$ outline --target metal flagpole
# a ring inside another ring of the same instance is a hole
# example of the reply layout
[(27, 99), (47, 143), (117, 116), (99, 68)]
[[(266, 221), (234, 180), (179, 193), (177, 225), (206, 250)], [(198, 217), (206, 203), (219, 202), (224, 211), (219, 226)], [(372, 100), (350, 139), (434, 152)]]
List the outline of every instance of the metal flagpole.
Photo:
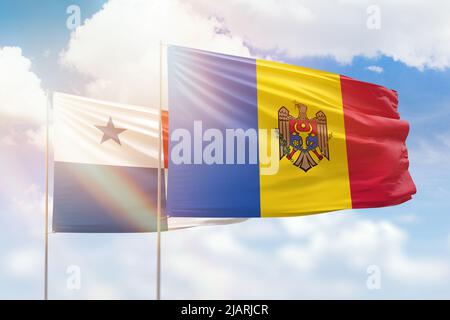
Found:
[(45, 220), (45, 245), (44, 280), (44, 300), (48, 300), (48, 214), (49, 204), (48, 200), (49, 196), (49, 162), (49, 112), (52, 96), (51, 92), (47, 90), (47, 95), (46, 118), (46, 136), (45, 159)]
[(161, 121), (162, 123), (162, 103), (163, 85), (162, 83), (163, 45), (161, 40), (160, 45), (160, 89), (159, 108), (158, 135), (159, 133), (158, 146), (158, 177), (157, 181), (158, 185), (157, 192), (157, 254), (156, 287), (156, 300), (161, 300), (161, 168), (161, 162), (162, 158), (161, 151), (161, 144), (162, 136), (161, 132), (162, 128)]

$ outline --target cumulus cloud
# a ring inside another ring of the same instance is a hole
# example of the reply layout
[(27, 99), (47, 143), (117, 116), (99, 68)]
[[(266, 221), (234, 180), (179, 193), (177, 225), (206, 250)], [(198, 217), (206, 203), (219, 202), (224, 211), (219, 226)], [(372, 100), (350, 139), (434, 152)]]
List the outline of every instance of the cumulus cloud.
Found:
[[(157, 105), (159, 101), (159, 41), (244, 56), (250, 56), (249, 47), (257, 49), (279, 60), (285, 56), (292, 57), (321, 56), (332, 57), (341, 62), (348, 63), (357, 55), (370, 57), (385, 55), (419, 69), (428, 68), (444, 69), (450, 65), (449, 27), (446, 13), (450, 3), (443, 1), (433, 7), (422, 1), (395, 2), (384, 0), (378, 1), (375, 7), (371, 1), (310, 1), (242, 0), (220, 1), (193, 0), (188, 2), (176, 0), (160, 1), (132, 0), (109, 0), (100, 11), (73, 32), (69, 43), (60, 58), (62, 64), (77, 71), (91, 79), (85, 86), (85, 93), (91, 97), (145, 105)], [(379, 18), (379, 28), (368, 28), (368, 21)], [(368, 70), (379, 73), (384, 70), (378, 66), (369, 66)], [(427, 18), (427, 24), (420, 23), (410, 17), (419, 17)]]
[[(166, 298), (239, 298), (243, 299), (274, 298), (355, 298), (370, 297), (371, 291), (366, 287), (367, 268), (372, 265), (378, 266), (381, 272), (382, 282), (390, 288), (389, 294), (394, 297), (401, 297), (405, 288), (427, 288), (445, 287), (449, 282), (450, 260), (442, 258), (412, 255), (408, 252), (409, 241), (407, 232), (392, 222), (363, 219), (347, 214), (327, 214), (329, 215), (303, 217), (277, 220), (255, 220), (223, 229), (214, 228), (199, 230), (182, 231), (165, 235), (164, 240), (164, 290)], [(272, 230), (264, 237), (255, 237), (255, 232), (259, 234), (260, 228)]]
[(30, 70), (31, 66), (31, 61), (22, 55), (21, 49), (17, 47), (0, 47), (0, 112), (2, 125), (13, 119), (30, 122), (33, 124), (42, 124), (45, 118), (45, 112), (46, 100), (45, 93), (42, 89), (40, 79)]
[[(41, 182), (39, 174), (34, 171), (43, 172), (39, 166), (43, 157), (40, 149), (42, 145), (42, 135), (46, 112), (46, 97), (41, 85), (41, 81), (31, 70), (31, 61), (23, 55), (21, 49), (17, 47), (0, 48), (0, 175), (5, 183), (0, 186), (0, 222), (2, 229), (0, 236), (0, 296), (7, 298), (36, 298), (42, 283), (41, 279), (43, 255), (42, 249), (43, 231), (44, 196), (39, 186)], [(38, 149), (30, 144), (39, 145)]]
[(66, 49), (61, 56), (62, 64), (88, 76), (92, 79), (86, 86), (86, 94), (95, 98), (106, 99), (143, 105), (157, 106), (159, 102), (159, 93), (160, 41), (167, 43), (183, 45), (244, 56), (249, 56), (249, 51), (241, 38), (220, 31), (224, 25), (216, 18), (200, 14), (187, 2), (173, 0), (165, 1), (129, 0), (110, 0), (103, 8), (74, 32)]
[(0, 143), (0, 147), (4, 148), (11, 147), (25, 143), (39, 144), (38, 134), (42, 132), (46, 114), (46, 97), (45, 93), (41, 87), (41, 80), (31, 70), (31, 61), (22, 55), (21, 49), (17, 47), (0, 47), (0, 132), (1, 138)]
[[(46, 97), (41, 85), (41, 81), (31, 70), (31, 61), (22, 55), (21, 49), (17, 47), (5, 47), (0, 49), (0, 150), (1, 154), (0, 161), (0, 175), (5, 182), (0, 187), (0, 200), (2, 208), (0, 215), (0, 221), (6, 231), (1, 233), (7, 237), (7, 231), (14, 232), (18, 230), (23, 234), (30, 235), (34, 238), (40, 238), (42, 234), (42, 224), (44, 197), (41, 187), (44, 179), (43, 172), (43, 154), (41, 150), (43, 146), (45, 110), (46, 106)], [(4, 243), (13, 244), (10, 241)]]
[(384, 273), (394, 281), (410, 285), (425, 283), (432, 285), (449, 279), (449, 272), (450, 262), (443, 259), (412, 257), (407, 254), (407, 245), (408, 237), (407, 233), (395, 224), (389, 221), (374, 221), (363, 219), (346, 219), (335, 217), (319, 216), (315, 219), (297, 219), (292, 221), (284, 220), (282, 222), (288, 232), (298, 241), (303, 240), (307, 242), (301, 245), (295, 244), (286, 246), (284, 250), (288, 250), (291, 255), (283, 255), (287, 257), (297, 256), (293, 253), (297, 250), (303, 261), (307, 261), (311, 268), (316, 268), (331, 257), (345, 264), (352, 270), (360, 270), (372, 264), (378, 264)]
[(350, 62), (354, 56), (361, 55), (372, 57), (382, 54), (419, 69), (428, 68), (444, 69), (450, 67), (450, 25), (448, 24), (447, 13), (450, 8), (450, 3), (442, 0), (430, 5), (425, 1), (397, 1), (379, 0), (375, 6), (371, 0), (312, 1), (240, 0), (222, 1), (192, 0), (204, 15), (211, 15), (222, 18), (227, 29), (233, 34), (242, 37), (254, 47), (265, 50), (272, 49), (293, 57), (312, 56), (330, 56), (341, 62)]
[[(450, 263), (447, 257), (425, 256), (409, 253), (410, 244), (408, 234), (393, 222), (364, 219), (349, 212), (287, 219), (257, 219), (224, 228), (214, 227), (175, 231), (163, 234), (162, 289), (163, 297), (167, 299), (225, 299), (232, 298), (236, 299), (367, 298), (372, 298), (373, 292), (367, 288), (367, 268), (375, 264), (380, 270), (383, 295), (395, 298), (404, 297), (406, 292), (413, 292), (407, 297), (420, 298), (420, 290), (427, 288), (437, 290), (448, 287)], [(51, 293), (53, 297), (77, 299), (133, 298), (142, 299), (154, 299), (155, 271), (155, 235), (115, 235), (114, 236), (84, 235), (68, 237), (53, 234), (51, 244), (52, 270)], [(82, 287), (79, 291), (68, 290), (66, 286), (67, 277), (66, 270), (69, 265), (80, 266)]]

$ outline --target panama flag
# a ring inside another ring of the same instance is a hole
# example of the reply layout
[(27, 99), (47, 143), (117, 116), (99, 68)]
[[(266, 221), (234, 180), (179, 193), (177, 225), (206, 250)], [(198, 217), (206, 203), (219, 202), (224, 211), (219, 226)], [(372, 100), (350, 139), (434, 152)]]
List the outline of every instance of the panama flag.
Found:
[[(157, 230), (157, 201), (159, 120), (163, 119), (162, 127), (165, 137), (163, 145), (167, 152), (167, 112), (163, 110), (161, 118), (158, 109), (101, 101), (60, 93), (53, 93), (54, 155), (53, 232), (101, 233), (128, 232), (153, 232)], [(167, 218), (165, 212), (166, 194), (165, 181), (166, 171), (164, 152), (162, 151), (161, 176), (161, 200), (162, 214), (161, 231), (205, 225), (235, 223), (243, 220), (235, 219), (191, 219)]]
[(410, 200), (416, 189), (408, 170), (409, 164), (406, 143), (410, 125), (399, 117), (397, 92), (381, 86), (352, 79), (338, 74), (275, 62), (233, 56), (174, 46), (168, 46), (168, 90), (170, 110), (169, 168), (167, 210), (172, 216), (187, 217), (199, 216), (230, 217), (279, 217), (304, 215), (337, 210), (391, 206)]

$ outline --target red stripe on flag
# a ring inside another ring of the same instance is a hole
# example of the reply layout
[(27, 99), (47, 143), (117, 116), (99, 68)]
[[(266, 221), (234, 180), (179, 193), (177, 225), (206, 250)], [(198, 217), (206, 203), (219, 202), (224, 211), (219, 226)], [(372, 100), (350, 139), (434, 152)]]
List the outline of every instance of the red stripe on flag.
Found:
[(416, 191), (413, 181), (408, 171), (409, 163), (405, 141), (409, 131), (409, 124), (405, 121), (401, 120), (397, 111), (398, 99), (396, 92), (380, 86), (355, 80), (341, 75), (341, 83), (348, 158), (349, 175), (352, 201), (352, 208), (378, 207), (398, 204), (409, 200)]
[(169, 124), (168, 111), (162, 110), (161, 116), (162, 124), (163, 145), (164, 161), (164, 168), (168, 168), (168, 128)]

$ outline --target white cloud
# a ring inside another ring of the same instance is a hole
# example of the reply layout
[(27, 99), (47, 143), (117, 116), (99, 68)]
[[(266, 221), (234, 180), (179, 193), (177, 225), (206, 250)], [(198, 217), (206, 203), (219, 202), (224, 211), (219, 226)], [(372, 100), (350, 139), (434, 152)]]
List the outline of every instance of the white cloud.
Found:
[[(370, 298), (371, 293), (366, 286), (366, 270), (369, 265), (378, 265), (381, 270), (383, 294), (390, 297), (401, 297), (407, 290), (448, 288), (450, 264), (449, 258), (436, 256), (425, 256), (409, 253), (410, 244), (408, 234), (395, 223), (387, 221), (374, 221), (350, 212), (341, 212), (314, 216), (280, 219), (256, 219), (240, 224), (223, 227), (209, 227), (165, 233), (163, 237), (163, 298), (236, 298), (291, 298)], [(102, 235), (51, 235), (51, 297), (56, 298), (86, 299), (154, 298), (155, 260), (155, 234), (149, 235), (115, 235), (106, 237)], [(18, 208), (27, 216), (42, 211), (42, 199), (37, 187), (30, 187), (26, 195), (35, 205), (28, 205), (25, 199), (16, 202)], [(81, 266), (82, 275), (82, 290), (69, 292), (66, 286), (66, 267), (73, 264)], [(21, 265), (27, 255), (19, 255), (14, 265)], [(20, 270), (16, 271), (18, 276), (25, 277), (27, 273)], [(14, 269), (9, 262), (8, 274)], [(416, 293), (413, 297), (422, 297)]]
[(46, 126), (42, 126), (36, 129), (30, 129), (26, 130), (26, 135), (28, 142), (29, 143), (38, 147), (39, 148), (43, 149), (45, 148), (46, 138)]
[(40, 147), (42, 146), (42, 127), (45, 121), (46, 113), (46, 97), (45, 93), (41, 87), (41, 81), (31, 70), (31, 61), (22, 55), (21, 49), (17, 47), (0, 47), (0, 133), (1, 137), (0, 144), (1, 149), (8, 148), (9, 152), (13, 150), (17, 151), (18, 148), (24, 149), (23, 145), (27, 143), (35, 144)]
[(10, 276), (20, 278), (29, 278), (36, 277), (42, 270), (41, 266), (39, 265), (42, 260), (42, 255), (40, 251), (35, 247), (31, 248), (17, 248), (14, 250), (9, 252), (6, 256), (2, 258), (3, 268)]
[[(310, 1), (242, 0), (220, 1), (193, 0), (189, 2), (177, 0), (159, 1), (137, 0), (109, 0), (100, 11), (75, 30), (67, 47), (61, 54), (60, 60), (62, 64), (77, 71), (91, 79), (85, 86), (85, 94), (97, 98), (144, 105), (156, 106), (159, 101), (159, 41), (244, 56), (250, 55), (247, 45), (258, 49), (279, 60), (285, 55), (292, 57), (317, 56), (330, 56), (341, 62), (349, 62), (357, 55), (375, 57), (382, 54), (420, 69), (427, 67), (441, 69), (450, 66), (450, 31), (445, 8), (449, 8), (450, 4), (444, 1), (438, 6), (431, 6), (422, 1), (411, 1), (406, 7), (402, 1), (396, 2), (384, 0), (378, 3), (381, 13), (381, 28), (377, 30), (367, 29), (366, 24), (368, 17), (367, 10), (372, 1)], [(427, 23), (417, 23), (415, 19), (403, 17), (431, 16)], [(369, 70), (380, 73), (384, 70), (378, 66), (369, 66)]]
[(361, 55), (372, 57), (383, 54), (408, 65), (421, 69), (425, 67), (440, 69), (450, 67), (450, 27), (447, 13), (450, 9), (450, 2), (443, 0), (433, 2), (432, 6), (428, 1), (410, 0), (393, 1), (385, 0), (376, 1), (380, 14), (380, 30), (367, 29), (367, 20), (372, 17), (373, 11), (367, 9), (375, 3), (371, 0), (314, 1), (308, 0), (299, 1), (289, 0), (285, 1), (269, 0), (236, 0), (224, 1), (192, 0), (202, 13), (223, 18), (225, 27), (234, 35), (242, 37), (253, 46), (260, 49), (273, 49), (291, 56), (330, 56), (342, 62), (349, 62), (354, 56)]
[(395, 279), (411, 287), (415, 285), (426, 285), (430, 286), (443, 284), (448, 282), (450, 271), (450, 266), (449, 262), (442, 259), (433, 257), (425, 259), (412, 259), (398, 252), (394, 252), (386, 262), (387, 271), (391, 274), (395, 276)]
[(372, 72), (377, 73), (379, 74), (384, 72), (384, 69), (383, 68), (379, 66), (371, 65), (372, 66), (368, 66), (366, 69)]
[(136, 104), (157, 106), (159, 99), (159, 77), (160, 41), (245, 56), (249, 56), (249, 50), (245, 47), (241, 38), (227, 34), (215, 32), (224, 26), (215, 18), (197, 13), (188, 3), (174, 0), (164, 1), (132, 0), (110, 0), (105, 6), (82, 26), (76, 29), (72, 36), (67, 48), (61, 55), (61, 63), (91, 77), (92, 81), (86, 85), (86, 94), (92, 97)]
[(39, 124), (43, 123), (45, 116), (46, 97), (44, 92), (41, 87), (40, 79), (30, 70), (31, 66), (31, 61), (22, 55), (21, 49), (17, 47), (0, 47), (0, 122), (3, 126), (8, 124), (12, 119), (16, 119), (33, 124)]
[[(380, 267), (383, 285), (390, 288), (386, 295), (400, 298), (404, 293), (405, 288), (413, 290), (419, 288), (445, 288), (450, 279), (450, 260), (443, 257), (414, 255), (408, 252), (408, 234), (394, 223), (387, 221), (375, 221), (353, 216), (349, 212), (323, 215), (275, 220), (253, 220), (240, 225), (230, 226), (226, 229), (210, 228), (199, 230), (179, 231), (164, 235), (164, 298), (257, 298), (353, 298), (370, 297), (371, 292), (366, 288), (367, 270), (368, 265), (376, 265)], [(254, 230), (272, 228), (270, 236), (255, 236)]]
[[(352, 270), (360, 270), (375, 262), (381, 267), (383, 272), (394, 281), (403, 282), (410, 285), (426, 283), (431, 284), (438, 284), (444, 280), (449, 279), (450, 274), (449, 270), (450, 262), (444, 259), (411, 257), (407, 254), (406, 247), (408, 238), (406, 233), (396, 225), (388, 221), (375, 221), (359, 219), (342, 219), (335, 217), (320, 216), (316, 219), (299, 219), (292, 221), (284, 220), (283, 223), (288, 231), (298, 239), (304, 239), (306, 244), (299, 245), (288, 245), (289, 252), (294, 253), (296, 249), (301, 258), (297, 261), (307, 261), (312, 269), (316, 268), (330, 257), (345, 264)], [(309, 232), (299, 233), (291, 232), (302, 224), (303, 231), (307, 228)]]

